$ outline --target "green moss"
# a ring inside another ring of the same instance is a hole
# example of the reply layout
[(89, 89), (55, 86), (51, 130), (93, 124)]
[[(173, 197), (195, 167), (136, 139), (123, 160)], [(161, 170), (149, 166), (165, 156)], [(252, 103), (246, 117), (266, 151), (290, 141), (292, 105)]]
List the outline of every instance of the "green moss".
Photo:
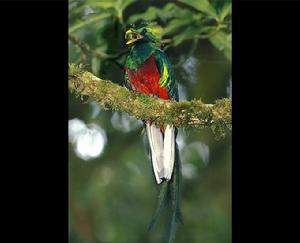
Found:
[(173, 124), (177, 127), (201, 129), (209, 127), (217, 139), (223, 138), (228, 130), (231, 130), (231, 116), (232, 108), (230, 99), (221, 99), (216, 101), (214, 105), (204, 104), (200, 99), (196, 100), (175, 102), (173, 101), (164, 101), (152, 96), (130, 91), (108, 80), (103, 80), (84, 70), (83, 67), (73, 64), (69, 64), (69, 89), (78, 96), (84, 99), (91, 99), (96, 100), (103, 109), (108, 109), (125, 112), (141, 120), (150, 120), (158, 125), (167, 124)]

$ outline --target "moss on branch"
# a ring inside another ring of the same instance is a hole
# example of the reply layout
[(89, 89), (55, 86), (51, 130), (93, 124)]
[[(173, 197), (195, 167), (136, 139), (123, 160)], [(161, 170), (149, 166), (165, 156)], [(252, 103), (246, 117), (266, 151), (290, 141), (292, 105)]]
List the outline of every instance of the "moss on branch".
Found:
[(182, 101), (178, 102), (170, 101), (166, 101), (159, 98), (130, 91), (127, 89), (108, 80), (103, 80), (95, 76), (91, 73), (83, 70), (79, 65), (69, 64), (69, 89), (76, 94), (82, 96), (87, 96), (98, 102), (102, 108), (125, 112), (141, 120), (150, 120), (154, 122), (158, 125), (163, 124), (174, 124), (176, 127), (209, 128), (219, 137), (225, 135), (226, 130), (231, 129), (231, 100), (226, 98), (218, 100), (213, 104), (205, 104), (200, 100)]

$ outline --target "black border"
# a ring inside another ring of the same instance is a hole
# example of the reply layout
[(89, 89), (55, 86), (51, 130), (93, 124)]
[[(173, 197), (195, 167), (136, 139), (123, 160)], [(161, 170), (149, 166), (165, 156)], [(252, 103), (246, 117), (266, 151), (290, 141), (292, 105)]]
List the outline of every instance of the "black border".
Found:
[(4, 231), (8, 238), (7, 242), (68, 242), (68, 90), (67, 86), (68, 64), (68, 1), (56, 1), (40, 2), (36, 1), (20, 2), (0, 2), (1, 40), (1, 86), (2, 127), (3, 150), (2, 163), (2, 201), (6, 204), (2, 208), (3, 215), (2, 220)]

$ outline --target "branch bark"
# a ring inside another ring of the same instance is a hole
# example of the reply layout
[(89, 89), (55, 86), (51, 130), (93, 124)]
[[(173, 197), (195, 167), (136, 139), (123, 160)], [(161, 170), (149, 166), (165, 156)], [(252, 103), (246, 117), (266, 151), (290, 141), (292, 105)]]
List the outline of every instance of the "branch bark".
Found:
[(108, 80), (104, 80), (97, 77), (91, 73), (83, 70), (82, 67), (73, 64), (69, 64), (69, 90), (80, 96), (87, 96), (98, 102), (102, 108), (125, 112), (141, 120), (150, 120), (158, 125), (167, 124), (172, 124), (177, 127), (194, 128), (208, 128), (212, 130), (217, 137), (221, 137), (225, 135), (226, 130), (231, 129), (232, 120), (231, 117), (232, 110), (231, 105), (231, 100), (226, 98), (218, 100), (213, 104), (205, 104), (200, 100), (182, 101), (178, 102), (162, 100), (156, 97), (130, 91), (127, 89)]

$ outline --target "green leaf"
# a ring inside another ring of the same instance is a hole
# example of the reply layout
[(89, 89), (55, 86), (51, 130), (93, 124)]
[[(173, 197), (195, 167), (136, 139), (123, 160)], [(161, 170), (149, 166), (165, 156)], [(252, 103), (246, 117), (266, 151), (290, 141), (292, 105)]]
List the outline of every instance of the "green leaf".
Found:
[(120, 6), (123, 11), (130, 5), (137, 0), (123, 0), (122, 2), (121, 0)]
[(97, 7), (103, 9), (116, 8), (116, 4), (117, 5), (119, 6), (118, 2), (120, 1), (103, 0), (98, 0), (96, 1), (88, 1), (88, 4), (90, 4), (90, 6)]
[(212, 36), (210, 38), (211, 43), (219, 50), (224, 52), (225, 57), (230, 61), (231, 61), (232, 49), (231, 39), (231, 34), (226, 34), (225, 32), (221, 31), (218, 32)]
[(119, 0), (115, 1), (107, 0), (102, 0), (94, 1), (90, 0), (88, 3), (93, 7), (96, 7), (107, 10), (108, 9), (114, 9), (116, 13), (121, 12), (122, 12), (131, 4), (137, 0)]
[(183, 41), (191, 39), (208, 38), (208, 37), (212, 32), (216, 31), (216, 27), (210, 26), (201, 26), (201, 23), (197, 23), (199, 24), (195, 26), (190, 26), (188, 27), (183, 31), (179, 34), (173, 37), (174, 42), (173, 43), (174, 46), (176, 46), (182, 43)]
[(227, 16), (231, 14), (232, 9), (232, 5), (231, 2), (225, 2), (221, 9), (219, 13), (219, 21), (222, 22)]
[(226, 40), (227, 38), (226, 34), (224, 32), (220, 31), (221, 32), (218, 32), (212, 36), (211, 35), (210, 40), (213, 44), (218, 50), (223, 51), (224, 49), (227, 45), (228, 44)]
[(182, 42), (186, 40), (195, 38), (199, 33), (199, 29), (196, 27), (194, 27), (190, 26), (178, 35), (177, 35), (173, 38), (174, 40), (173, 45), (176, 46), (182, 43)]
[(92, 17), (91, 17), (85, 21), (82, 21), (78, 23), (73, 25), (69, 28), (69, 32), (71, 33), (76, 31), (81, 28), (90, 24), (106, 18), (111, 16), (111, 14), (107, 13), (102, 13), (95, 15)]
[(192, 17), (191, 19), (175, 19), (169, 22), (165, 29), (164, 30), (164, 35), (167, 35), (172, 34), (182, 27), (186, 25), (187, 25), (193, 21)]
[(217, 17), (217, 14), (215, 9), (210, 3), (208, 0), (178, 0), (178, 1), (190, 6), (202, 12), (207, 14), (208, 15), (215, 17)]
[(146, 12), (139, 14), (132, 15), (128, 20), (129, 23), (135, 23), (137, 21), (142, 19), (147, 21), (151, 21), (156, 19), (157, 15), (157, 14), (160, 10), (158, 8), (154, 7), (149, 7)]
[(157, 14), (161, 20), (163, 20), (165, 23), (168, 19), (175, 18), (183, 18), (183, 17), (188, 15), (188, 14), (192, 15), (195, 14), (190, 12), (189, 10), (178, 7), (176, 4), (172, 3), (168, 3), (161, 9), (159, 9), (159, 11)]
[(152, 21), (157, 19), (158, 18), (165, 22), (170, 19), (175, 17), (176, 18), (184, 18), (193, 16), (195, 14), (190, 11), (186, 9), (179, 8), (178, 6), (173, 3), (167, 3), (163, 8), (159, 8), (151, 6), (143, 13), (133, 15), (128, 18), (128, 22), (130, 23), (134, 23), (138, 21), (139, 20), (145, 20)]
[(184, 17), (185, 18), (175, 19), (171, 20), (165, 28), (164, 31), (164, 35), (167, 35), (172, 34), (175, 32), (176, 32), (181, 29), (185, 26), (192, 24), (194, 21), (198, 21), (202, 18), (202, 14), (192, 15), (193, 14), (189, 14)]
[(179, 8), (176, 4), (172, 3), (170, 3), (166, 4), (163, 8), (163, 12), (164, 10), (165, 12), (179, 9)]

